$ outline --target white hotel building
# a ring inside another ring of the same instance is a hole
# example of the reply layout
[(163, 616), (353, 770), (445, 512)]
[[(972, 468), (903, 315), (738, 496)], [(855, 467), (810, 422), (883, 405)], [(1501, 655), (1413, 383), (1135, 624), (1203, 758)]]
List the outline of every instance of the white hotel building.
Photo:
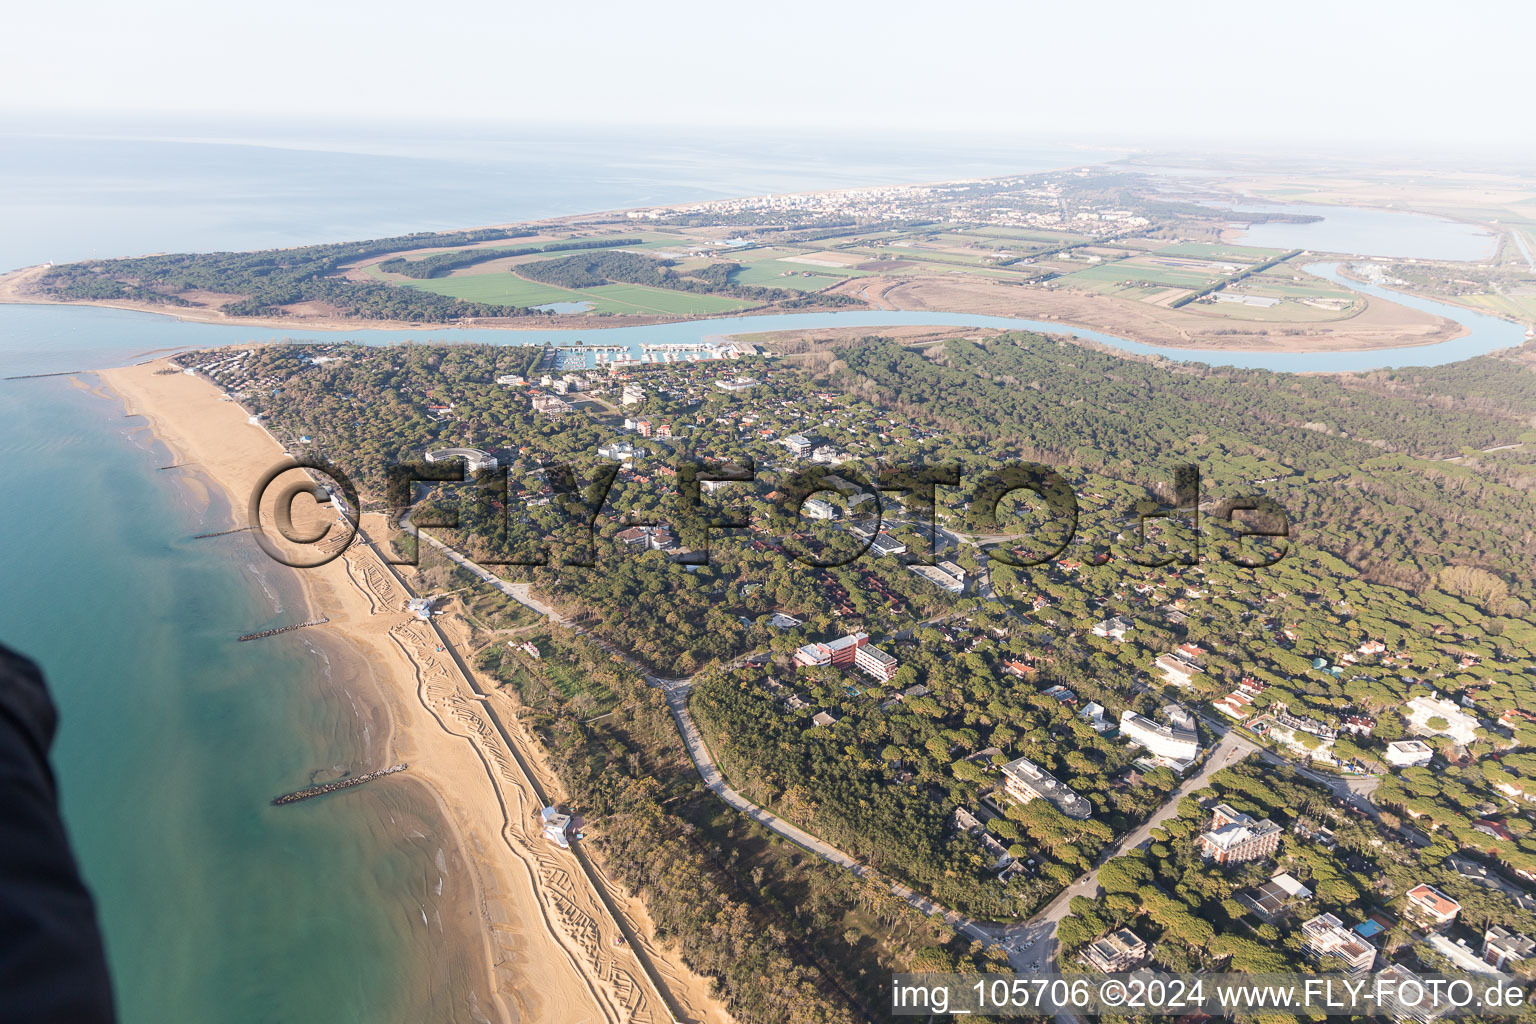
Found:
[(1197, 732), (1193, 729), (1161, 724), (1127, 709), (1122, 714), (1120, 720), (1121, 735), (1144, 748), (1154, 756), (1171, 762), (1186, 763), (1194, 760), (1199, 754), (1200, 746)]

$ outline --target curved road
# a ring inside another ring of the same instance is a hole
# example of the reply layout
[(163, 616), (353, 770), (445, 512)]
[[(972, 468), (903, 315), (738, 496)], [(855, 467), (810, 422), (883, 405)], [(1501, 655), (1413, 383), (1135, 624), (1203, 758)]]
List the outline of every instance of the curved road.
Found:
[[(861, 877), (869, 877), (870, 868), (841, 850), (757, 805), (729, 786), (720, 772), (687, 707), (690, 679), (666, 680), (647, 674), (647, 682), (662, 689), (689, 754), (706, 787), (731, 806), (791, 842)], [(929, 916), (938, 916), (955, 929), (981, 941), (996, 941), (997, 936), (980, 923), (941, 905), (904, 885), (893, 883), (890, 890), (892, 894)]]
[[(1107, 861), (1149, 841), (1152, 831), (1176, 814), (1181, 799), (1205, 786), (1213, 774), (1256, 753), (1269, 763), (1293, 767), (1310, 780), (1326, 786), (1344, 802), (1374, 817), (1378, 813), (1368, 798), (1378, 781), (1372, 777), (1344, 778), (1328, 776), (1297, 765), (1241, 737), (1224, 724), (1201, 715), (1203, 723), (1219, 737), (1198, 773), (1183, 781), (1148, 820), (1105, 850), (1092, 869), (1071, 883), (1046, 906), (1023, 922), (1005, 925), (979, 922), (943, 906), (899, 883), (892, 883), (891, 893), (929, 916), (938, 916), (958, 932), (1005, 949), (1012, 967), (1022, 973), (1048, 973), (1055, 959), (1057, 925), (1069, 914), (1072, 897), (1097, 895), (1097, 871)], [(705, 786), (730, 806), (789, 841), (861, 877), (869, 877), (871, 869), (847, 853), (752, 802), (727, 784), (686, 705), (692, 677), (668, 679), (640, 670), (648, 685), (662, 690), (686, 748)], [(571, 624), (548, 606), (530, 596), (528, 584), (511, 584), (422, 531), (420, 535), (448, 558), (517, 601), (564, 626)], [(1073, 1024), (1074, 1018), (1062, 1013), (1057, 1024)]]

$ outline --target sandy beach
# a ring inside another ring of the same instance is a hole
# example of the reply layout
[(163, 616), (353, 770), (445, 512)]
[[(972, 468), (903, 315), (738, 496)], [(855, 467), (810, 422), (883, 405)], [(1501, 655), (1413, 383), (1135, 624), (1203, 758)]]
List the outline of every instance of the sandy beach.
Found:
[[(444, 935), (458, 947), (450, 952), (452, 984), (473, 986), (474, 995), (454, 1002), (473, 1007), (472, 1019), (520, 1024), (632, 1021), (662, 1024), (675, 1018), (669, 999), (687, 1020), (723, 1024), (730, 1020), (704, 980), (687, 969), (655, 936), (627, 893), (609, 892), (653, 968), (648, 975), (577, 858), (543, 838), (538, 822), (539, 800), (513, 749), (538, 772), (545, 791), (560, 795), (531, 740), (481, 696), (442, 645), (450, 635), (405, 613), (406, 586), (365, 539), (383, 524), (365, 520), (363, 534), (321, 568), (296, 570), (311, 616), (327, 616), (329, 623), (306, 632), (344, 662), (342, 673), (377, 703), (371, 710), (389, 725), (382, 763), (408, 762), (411, 770), (368, 786), (417, 785), (432, 795), (455, 849), (450, 861), (466, 865), (475, 891), (469, 920), (444, 923)], [(176, 456), (226, 494), (239, 522), (209, 525), (210, 530), (242, 527), (248, 498), (263, 473), (286, 457), (277, 441), (207, 380), (173, 371), (162, 360), (99, 373), (101, 378)]]

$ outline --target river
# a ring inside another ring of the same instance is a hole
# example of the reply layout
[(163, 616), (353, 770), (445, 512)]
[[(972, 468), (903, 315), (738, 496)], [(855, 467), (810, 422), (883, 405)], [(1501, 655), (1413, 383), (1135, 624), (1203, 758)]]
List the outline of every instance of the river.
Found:
[(1091, 340), (1134, 354), (1216, 365), (1290, 372), (1355, 372), (1388, 367), (1441, 365), (1524, 343), (1524, 327), (1513, 322), (1435, 300), (1416, 297), (1343, 278), (1336, 263), (1314, 263), (1307, 270), (1356, 291), (1461, 323), (1469, 332), (1457, 339), (1428, 345), (1362, 350), (1291, 352), (1194, 349), (1152, 345), (1098, 331), (1054, 322), (978, 314), (874, 310), (717, 317), (676, 323), (583, 330), (464, 328), (363, 329), (342, 332), (286, 330), (182, 321), (156, 314), (84, 306), (0, 305), (0, 335), (12, 340), (14, 353), (36, 368), (74, 369), (120, 362), (123, 353), (277, 340), (387, 344), (428, 340), (501, 344), (623, 345), (638, 359), (643, 345), (693, 344), (745, 334), (844, 327), (877, 329), (901, 326), (992, 328), (1062, 334)]

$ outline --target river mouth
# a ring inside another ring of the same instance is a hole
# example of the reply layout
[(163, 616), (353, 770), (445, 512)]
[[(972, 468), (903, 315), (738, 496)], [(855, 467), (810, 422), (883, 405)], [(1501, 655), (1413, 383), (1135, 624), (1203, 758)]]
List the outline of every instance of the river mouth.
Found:
[[(1340, 373), (1413, 366), (1437, 366), (1524, 344), (1525, 328), (1514, 321), (1342, 277), (1338, 261), (1306, 264), (1305, 270), (1353, 291), (1453, 321), (1467, 330), (1462, 336), (1437, 343), (1355, 350), (1294, 351), (1182, 348), (1149, 344), (1065, 323), (980, 314), (926, 311), (876, 310), (739, 315), (644, 325), (579, 330), (452, 327), (416, 328), (364, 328), (348, 331), (308, 331), (180, 320), (157, 313), (82, 305), (0, 305), (0, 332), (21, 342), (18, 347), (37, 358), (19, 360), (24, 372), (79, 368), (73, 364), (57, 366), (60, 339), (82, 359), (88, 354), (100, 365), (116, 365), (141, 352), (279, 341), (325, 344), (344, 342), (378, 345), (418, 342), (556, 346), (561, 349), (561, 370), (591, 369), (625, 352), (639, 362), (661, 349), (705, 346), (734, 336), (838, 328), (879, 329), (906, 326), (962, 329), (989, 328), (1067, 336), (1093, 341), (1124, 352), (1182, 362), (1296, 373)], [(103, 338), (99, 348), (89, 339)]]
[(1315, 252), (1346, 253), (1387, 258), (1463, 262), (1487, 260), (1497, 252), (1498, 236), (1485, 228), (1425, 214), (1378, 208), (1296, 203), (1258, 203), (1251, 201), (1206, 204), (1238, 214), (1299, 214), (1320, 218), (1311, 222), (1270, 221), (1247, 224), (1237, 240), (1246, 245), (1284, 250), (1301, 249)]

